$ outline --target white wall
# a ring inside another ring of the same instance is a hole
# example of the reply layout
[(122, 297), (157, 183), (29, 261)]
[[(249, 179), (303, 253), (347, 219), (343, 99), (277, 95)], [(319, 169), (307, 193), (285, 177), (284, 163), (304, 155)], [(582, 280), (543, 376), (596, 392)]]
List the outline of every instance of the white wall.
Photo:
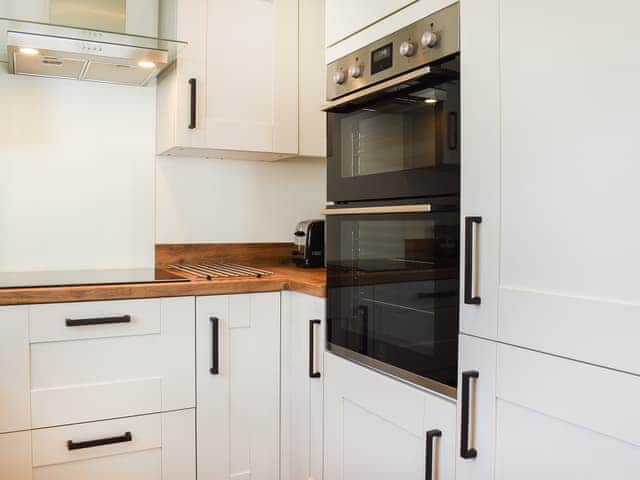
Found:
[(140, 267), (153, 265), (154, 223), (154, 176), (155, 88), (126, 87), (65, 80), (8, 75), (5, 64), (0, 64), (0, 271), (63, 269)]
[(292, 234), (298, 221), (308, 218), (316, 218), (325, 204), (326, 192), (326, 162), (322, 159), (286, 160), (272, 163), (229, 160), (212, 160), (188, 158), (159, 157), (157, 161), (157, 243), (206, 242), (267, 242), (292, 241)]

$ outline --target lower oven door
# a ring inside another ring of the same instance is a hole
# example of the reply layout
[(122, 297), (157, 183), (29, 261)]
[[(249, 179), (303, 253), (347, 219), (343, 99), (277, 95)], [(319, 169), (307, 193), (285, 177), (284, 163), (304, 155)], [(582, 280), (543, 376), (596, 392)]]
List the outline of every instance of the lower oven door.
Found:
[(334, 352), (451, 397), (455, 397), (456, 388), (458, 349), (459, 247), (459, 212), (457, 199), (440, 199), (409, 204), (336, 208), (327, 211), (327, 269), (328, 281), (327, 322), (328, 348)]

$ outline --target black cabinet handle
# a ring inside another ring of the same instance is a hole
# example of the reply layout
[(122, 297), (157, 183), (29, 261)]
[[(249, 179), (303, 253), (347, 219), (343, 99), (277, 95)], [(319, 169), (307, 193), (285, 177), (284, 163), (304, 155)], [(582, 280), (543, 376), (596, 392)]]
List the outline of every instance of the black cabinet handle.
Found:
[(190, 86), (190, 122), (188, 126), (189, 129), (196, 129), (196, 112), (197, 92), (197, 88), (196, 84), (197, 82), (195, 78), (190, 78), (188, 82)]
[(433, 444), (434, 438), (442, 436), (442, 431), (435, 429), (426, 432), (425, 464), (425, 480), (433, 480)]
[(481, 298), (477, 296), (473, 296), (473, 224), (482, 224), (482, 217), (472, 216), (470, 217), (465, 217), (465, 260), (464, 273), (465, 277), (464, 286), (464, 304), (479, 305), (481, 304)]
[(461, 412), (461, 426), (460, 433), (461, 437), (460, 456), (465, 459), (469, 459), (476, 458), (478, 453), (476, 449), (472, 448), (469, 448), (469, 432), (470, 410), (470, 383), (471, 379), (479, 379), (479, 371), (466, 371), (462, 373)]
[(106, 445), (128, 442), (132, 442), (132, 436), (131, 432), (126, 432), (124, 435), (120, 436), (93, 440), (80, 442), (74, 442), (71, 440), (67, 441), (67, 450), (75, 450), (89, 448)]
[(67, 318), (65, 321), (65, 325), (69, 327), (81, 326), (110, 324), (127, 323), (131, 322), (131, 315), (121, 315), (123, 316), (105, 317), (94, 318), (76, 319), (71, 319)]
[(448, 116), (448, 120), (447, 141), (449, 150), (457, 150), (458, 146), (458, 116), (456, 112), (450, 112)]
[(210, 317), (210, 320), (212, 328), (212, 365), (209, 372), (213, 375), (219, 375), (219, 319), (216, 317)]
[(314, 367), (315, 351), (315, 337), (314, 335), (315, 325), (321, 325), (321, 320), (316, 319), (309, 321), (309, 378), (317, 378), (321, 377), (321, 373), (316, 371)]

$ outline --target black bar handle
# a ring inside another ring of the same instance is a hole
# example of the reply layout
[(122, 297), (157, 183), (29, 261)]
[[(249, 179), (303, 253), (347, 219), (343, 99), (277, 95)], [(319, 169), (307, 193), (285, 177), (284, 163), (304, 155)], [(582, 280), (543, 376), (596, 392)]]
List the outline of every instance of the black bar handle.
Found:
[(476, 458), (478, 453), (475, 448), (469, 448), (469, 432), (470, 410), (470, 383), (471, 379), (479, 379), (479, 371), (466, 371), (461, 374), (462, 378), (461, 407), (461, 426), (460, 433), (461, 437), (460, 456), (465, 459), (469, 459)]
[(132, 442), (132, 436), (131, 432), (126, 432), (124, 435), (120, 436), (106, 438), (87, 441), (79, 442), (74, 442), (71, 440), (67, 440), (67, 449), (71, 451), (71, 450), (75, 450), (89, 448), (106, 445), (128, 442)]
[(197, 112), (196, 114), (197, 98), (197, 82), (195, 78), (190, 78), (188, 82), (190, 86), (190, 122), (188, 126), (189, 129), (196, 129), (196, 118)]
[(65, 321), (65, 325), (69, 327), (81, 326), (110, 324), (127, 323), (131, 322), (131, 315), (121, 315), (123, 316), (105, 317), (94, 318), (76, 319), (71, 319), (67, 318)]
[(216, 317), (210, 317), (210, 321), (212, 326), (212, 365), (209, 372), (213, 375), (219, 375), (219, 319)]
[(314, 335), (315, 325), (320, 325), (322, 320), (316, 319), (309, 321), (309, 378), (321, 378), (321, 373), (316, 371), (314, 367), (315, 353), (315, 337)]
[(476, 216), (471, 216), (469, 217), (465, 217), (465, 260), (464, 273), (465, 277), (464, 284), (464, 303), (472, 305), (481, 305), (481, 298), (478, 296), (473, 296), (473, 228), (473, 224), (482, 224), (482, 217)]
[(425, 480), (433, 480), (433, 459), (434, 447), (433, 449), (434, 438), (442, 436), (442, 431), (435, 429), (426, 432), (425, 464)]
[(458, 146), (458, 116), (456, 112), (450, 112), (448, 116), (448, 120), (447, 141), (449, 150), (457, 150)]

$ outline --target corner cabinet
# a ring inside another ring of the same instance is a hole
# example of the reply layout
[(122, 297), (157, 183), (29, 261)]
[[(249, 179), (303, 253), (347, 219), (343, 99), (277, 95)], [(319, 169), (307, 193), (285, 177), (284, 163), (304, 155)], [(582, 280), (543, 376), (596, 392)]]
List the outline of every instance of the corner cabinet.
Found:
[(325, 340), (325, 299), (295, 292), (283, 291), (282, 296), (282, 417), (281, 464), (281, 480), (322, 480), (323, 476), (322, 420), (323, 416), (323, 383), (324, 379), (323, 358)]
[(454, 400), (438, 397), (326, 352), (324, 363), (325, 382), (324, 400), (325, 404), (324, 425), (324, 480), (359, 480), (363, 479), (382, 480), (455, 480), (456, 404)]
[(280, 430), (280, 292), (266, 293), (210, 296), (197, 297), (196, 306), (197, 445), (197, 468), (199, 480), (221, 480), (226, 479), (249, 480), (279, 480)]
[[(313, 79), (306, 78), (305, 73), (311, 66), (306, 62), (317, 62), (319, 68), (324, 67), (324, 59), (313, 54), (317, 50), (322, 51), (322, 38), (317, 38), (323, 31), (314, 24), (323, 25), (324, 17), (313, 14), (318, 8), (307, 0), (240, 0), (232, 2), (224, 0), (177, 0), (163, 3), (160, 12), (160, 35), (184, 39), (190, 43), (179, 52), (177, 61), (158, 79), (157, 100), (157, 154), (167, 155), (260, 160), (272, 160), (301, 155), (323, 155), (324, 132), (316, 130), (324, 115), (320, 111), (325, 74)], [(314, 138), (308, 139), (309, 135), (322, 137), (322, 143)], [(305, 82), (299, 88), (299, 73)], [(304, 136), (298, 131), (304, 127)]]

